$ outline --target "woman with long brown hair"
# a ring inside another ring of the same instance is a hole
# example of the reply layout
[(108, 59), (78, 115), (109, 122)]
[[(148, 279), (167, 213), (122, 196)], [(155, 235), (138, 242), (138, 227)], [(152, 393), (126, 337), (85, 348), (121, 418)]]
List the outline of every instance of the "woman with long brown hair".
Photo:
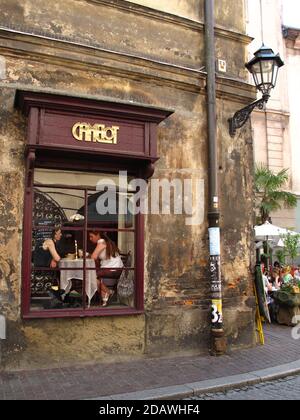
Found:
[(95, 230), (91, 230), (89, 233), (89, 240), (93, 243), (97, 245), (91, 256), (91, 258), (95, 260), (96, 266), (100, 259), (100, 269), (98, 275), (98, 292), (102, 299), (102, 306), (107, 306), (114, 293), (114, 291), (108, 288), (115, 286), (120, 275), (123, 264), (118, 247), (107, 235), (108, 234)]

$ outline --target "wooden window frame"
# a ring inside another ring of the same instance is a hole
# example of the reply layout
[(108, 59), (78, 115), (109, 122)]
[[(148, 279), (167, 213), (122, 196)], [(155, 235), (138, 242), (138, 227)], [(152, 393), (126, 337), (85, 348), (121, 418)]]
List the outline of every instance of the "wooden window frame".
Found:
[[(23, 236), (23, 271), (22, 314), (24, 319), (39, 318), (85, 317), (100, 316), (143, 314), (144, 310), (144, 217), (141, 213), (135, 216), (135, 226), (134, 230), (135, 238), (135, 260), (134, 264), (135, 280), (134, 309), (130, 307), (118, 308), (109, 307), (101, 308), (86, 308), (84, 304), (82, 308), (70, 309), (46, 309), (39, 311), (30, 309), (31, 295), (32, 252), (32, 242), (33, 220), (34, 184), (26, 190), (25, 198)], [(47, 166), (37, 163), (34, 169), (54, 169), (58, 160), (51, 162), (49, 160)], [(81, 170), (80, 165), (73, 162), (69, 165), (65, 162), (64, 170), (71, 170), (76, 168), (77, 172)], [(82, 229), (85, 236), (88, 232), (87, 219), (85, 218), (86, 222)], [(85, 296), (85, 285), (83, 280), (82, 290)], [(124, 232), (128, 229), (120, 229)], [(79, 185), (77, 189), (82, 189)], [(51, 187), (55, 188), (54, 183)], [(111, 174), (118, 172), (109, 172)], [(33, 175), (31, 181), (33, 184)], [(127, 230), (132, 232), (132, 229)]]

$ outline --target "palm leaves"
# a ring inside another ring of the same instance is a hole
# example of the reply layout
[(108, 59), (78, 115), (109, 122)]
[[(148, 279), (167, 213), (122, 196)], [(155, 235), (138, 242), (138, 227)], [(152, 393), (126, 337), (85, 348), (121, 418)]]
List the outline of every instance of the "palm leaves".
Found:
[(261, 224), (270, 219), (270, 213), (280, 209), (284, 206), (289, 208), (293, 208), (297, 206), (297, 197), (295, 194), (282, 190), (281, 190), (288, 180), (288, 169), (284, 169), (276, 174), (262, 164), (260, 164), (255, 166), (255, 179), (256, 201), (256, 206), (260, 212)]

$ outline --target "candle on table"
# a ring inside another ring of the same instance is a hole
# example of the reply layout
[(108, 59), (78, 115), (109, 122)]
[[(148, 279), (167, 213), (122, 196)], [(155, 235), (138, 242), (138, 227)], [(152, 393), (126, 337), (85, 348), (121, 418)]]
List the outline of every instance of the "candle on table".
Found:
[(78, 251), (77, 244), (77, 240), (75, 240), (75, 259), (78, 259)]

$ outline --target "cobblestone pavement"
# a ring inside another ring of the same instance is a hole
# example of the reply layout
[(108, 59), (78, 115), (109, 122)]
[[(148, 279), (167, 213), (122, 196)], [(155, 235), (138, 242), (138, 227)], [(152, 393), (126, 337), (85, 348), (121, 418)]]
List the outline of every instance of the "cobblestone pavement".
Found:
[(300, 375), (295, 377), (290, 377), (271, 382), (267, 382), (224, 392), (220, 392), (213, 394), (206, 394), (189, 398), (191, 400), (300, 400)]

